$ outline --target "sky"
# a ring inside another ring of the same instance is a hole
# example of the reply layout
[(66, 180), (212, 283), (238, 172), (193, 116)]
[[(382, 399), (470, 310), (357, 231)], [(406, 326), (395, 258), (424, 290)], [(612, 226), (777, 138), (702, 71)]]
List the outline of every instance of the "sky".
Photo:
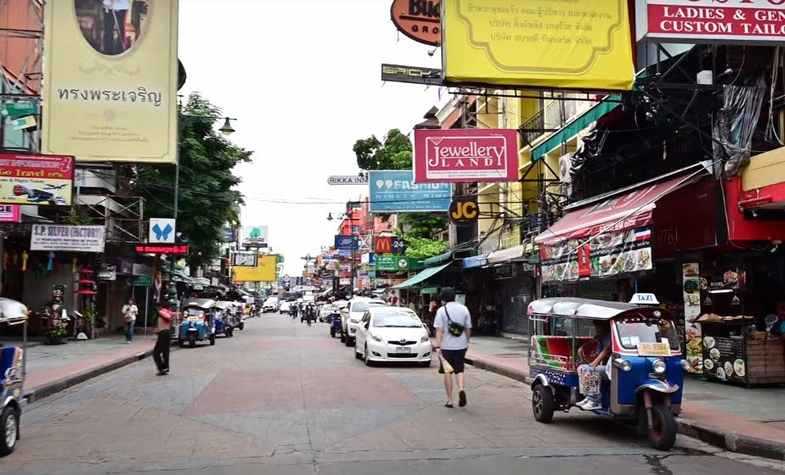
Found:
[(381, 138), (392, 127), (408, 133), (430, 107), (446, 102), (450, 97), (445, 89), (405, 84), (380, 82), (380, 63), (440, 67), (439, 51), (430, 57), (431, 47), (413, 41), (398, 32), (390, 19), (391, 0), (180, 0), (179, 55), (188, 72), (188, 80), (181, 93), (197, 91), (222, 108), (225, 114), (237, 119), (231, 141), (254, 152), (254, 163), (237, 168), (247, 203), (241, 216), (245, 225), (269, 225), (269, 241), (273, 251), (285, 257), (285, 274), (300, 275), (304, 263), (302, 256), (318, 254), (322, 246), (331, 245), (338, 223), (325, 218), (342, 214), (347, 200), (355, 200), (368, 193), (366, 187), (326, 185), (328, 176), (359, 173), (352, 147), (356, 140), (374, 134)]

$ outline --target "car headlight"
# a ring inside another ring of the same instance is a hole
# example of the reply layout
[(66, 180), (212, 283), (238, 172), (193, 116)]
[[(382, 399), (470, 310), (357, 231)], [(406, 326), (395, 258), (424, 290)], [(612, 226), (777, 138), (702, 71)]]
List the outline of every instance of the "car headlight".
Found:
[(425, 343), (429, 341), (430, 341), (430, 337), (427, 335), (423, 336), (422, 336), (420, 340), (421, 343)]
[(691, 368), (689, 361), (685, 360), (681, 360), (681, 366), (684, 371), (689, 371)]
[(631, 371), (632, 367), (631, 363), (628, 361), (622, 358), (616, 358), (613, 362), (615, 366), (625, 372), (627, 372)]
[(667, 368), (666, 364), (663, 360), (659, 359), (656, 359), (652, 364), (652, 368), (654, 373), (660, 375), (665, 373)]
[(370, 335), (373, 340), (378, 342), (382, 342), (383, 341), (381, 337), (372, 334)]

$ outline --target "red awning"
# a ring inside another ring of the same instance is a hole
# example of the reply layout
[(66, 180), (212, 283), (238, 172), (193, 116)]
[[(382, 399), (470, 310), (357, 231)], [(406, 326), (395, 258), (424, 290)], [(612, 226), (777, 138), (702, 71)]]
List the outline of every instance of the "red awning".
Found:
[(565, 216), (535, 239), (538, 244), (551, 245), (569, 239), (582, 239), (612, 231), (619, 231), (652, 225), (652, 215), (658, 200), (671, 193), (698, 180), (707, 174), (705, 168), (701, 167), (664, 176), (596, 197), (570, 206)]

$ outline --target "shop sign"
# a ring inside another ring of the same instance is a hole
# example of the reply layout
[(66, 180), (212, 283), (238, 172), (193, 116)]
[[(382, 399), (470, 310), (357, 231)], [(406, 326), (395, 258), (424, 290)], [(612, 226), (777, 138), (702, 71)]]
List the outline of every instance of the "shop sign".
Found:
[(77, 252), (103, 253), (105, 246), (105, 226), (77, 226), (37, 224), (32, 226), (30, 250), (35, 251), (54, 251)]
[(72, 189), (74, 173), (73, 169), (74, 157), (66, 156), (17, 154), (13, 153), (0, 153), (0, 203), (27, 205), (70, 205), (72, 201)]
[(337, 250), (342, 251), (357, 251), (359, 248), (359, 240), (357, 236), (351, 235), (335, 235), (334, 240), (334, 245)]
[(637, 10), (636, 29), (639, 39), (655, 39), (664, 41), (693, 43), (720, 42), (724, 44), (748, 44), (752, 43), (785, 44), (785, 2), (778, 0), (680, 0), (643, 0), (644, 4)]
[(0, 205), (0, 223), (21, 223), (21, 205)]
[(132, 266), (132, 274), (135, 276), (153, 276), (153, 270), (150, 265), (138, 263), (134, 263)]
[(8, 102), (3, 105), (0, 113), (3, 117), (7, 117), (13, 120), (29, 116), (34, 116), (38, 114), (38, 106), (34, 102), (28, 101), (21, 101), (19, 102)]
[(409, 268), (409, 261), (407, 258), (390, 254), (384, 254), (382, 255), (377, 255), (375, 269), (376, 271), (389, 272), (398, 272), (407, 271)]
[(381, 80), (384, 82), (393, 82), (439, 86), (445, 85), (442, 77), (442, 70), (440, 69), (412, 66), (408, 66), (389, 64), (381, 64)]
[(339, 281), (339, 285), (343, 286), (347, 286), (351, 285), (352, 281), (352, 279), (350, 278), (341, 278)]
[(379, 213), (424, 212), (448, 212), (452, 199), (452, 186), (444, 183), (415, 184), (413, 180), (413, 172), (408, 170), (369, 171), (370, 213)]
[(402, 33), (413, 40), (427, 45), (436, 46), (440, 44), (441, 40), (440, 0), (393, 0), (391, 7), (391, 18), (397, 29)]
[(145, 245), (137, 245), (135, 248), (136, 252), (140, 254), (150, 254), (173, 255), (187, 255), (189, 251), (189, 245), (185, 244), (161, 244), (159, 245), (151, 244)]
[(703, 371), (703, 360), (702, 356), (703, 348), (701, 328), (699, 323), (695, 323), (701, 312), (701, 288), (700, 263), (684, 263), (682, 266), (682, 285), (684, 308), (686, 349), (686, 359), (689, 364), (688, 372), (695, 374), (701, 374)]
[[(61, 0), (44, 3), (43, 75), (45, 79), (41, 95), (44, 103), (42, 131), (42, 151), (78, 156), (79, 161), (157, 163), (175, 163), (177, 151), (178, 27), (178, 0), (161, 1), (147, 0), (97, 2), (76, 0)], [(113, 35), (110, 22), (119, 21), (101, 4), (127, 7), (126, 26), (121, 34)]]
[(175, 242), (176, 232), (176, 219), (150, 218), (149, 225), (148, 242), (152, 244), (170, 244)]
[(518, 180), (518, 131), (513, 129), (419, 129), (414, 131), (415, 138), (414, 157), (415, 183), (486, 182), (514, 182)]
[(243, 237), (242, 242), (244, 246), (253, 247), (267, 247), (265, 246), (261, 246), (269, 240), (269, 228), (265, 225), (258, 225), (254, 226), (248, 226), (243, 228)]
[(475, 200), (456, 200), (452, 202), (449, 212), (450, 220), (454, 223), (459, 224), (472, 223), (476, 222), (479, 217), (479, 209)]
[(239, 267), (257, 267), (258, 263), (258, 254), (255, 252), (236, 252), (232, 254), (232, 266)]
[(337, 175), (329, 176), (327, 181), (329, 185), (366, 185), (368, 182), (368, 178), (366, 174), (361, 175)]
[(403, 239), (397, 237), (387, 236), (379, 236), (374, 238), (374, 246), (376, 254), (394, 254), (399, 255), (405, 253), (405, 243)]
[(133, 286), (142, 287), (151, 287), (153, 283), (152, 276), (146, 275), (139, 275), (134, 277), (133, 282)]
[(451, 84), (529, 86), (560, 89), (566, 88), (590, 90), (631, 90), (634, 80), (634, 72), (630, 23), (628, 11), (628, 0), (586, 0), (555, 3), (549, 0), (442, 0), (441, 11), (444, 29), (442, 55), (445, 80)]
[(648, 227), (629, 230), (604, 233), (584, 240), (580, 239), (565, 240), (551, 245), (541, 245), (540, 251), (542, 262), (542, 278), (544, 282), (555, 281), (572, 281), (583, 278), (611, 277), (627, 273), (653, 270), (651, 239), (651, 231)]
[(101, 269), (97, 274), (97, 280), (102, 281), (117, 281), (117, 271), (116, 266), (112, 265), (104, 265)]

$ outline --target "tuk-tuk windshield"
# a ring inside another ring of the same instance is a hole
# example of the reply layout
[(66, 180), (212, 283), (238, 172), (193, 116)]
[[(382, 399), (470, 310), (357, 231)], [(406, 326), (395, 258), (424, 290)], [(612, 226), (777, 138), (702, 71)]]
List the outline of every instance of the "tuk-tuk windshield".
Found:
[(188, 317), (203, 317), (205, 314), (205, 310), (200, 308), (192, 307), (188, 307), (190, 308), (185, 309), (184, 314)]
[(615, 322), (621, 344), (625, 349), (632, 350), (637, 349), (639, 343), (661, 343), (668, 342), (672, 350), (680, 350), (680, 340), (678, 334), (672, 321), (658, 318), (629, 317)]

